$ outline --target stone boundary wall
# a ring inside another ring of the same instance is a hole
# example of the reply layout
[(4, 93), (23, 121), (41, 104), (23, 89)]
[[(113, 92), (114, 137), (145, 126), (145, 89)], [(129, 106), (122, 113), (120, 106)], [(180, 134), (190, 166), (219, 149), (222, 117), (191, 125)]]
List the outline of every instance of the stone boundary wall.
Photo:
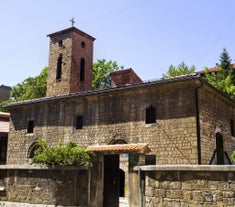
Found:
[(143, 166), (135, 167), (135, 170), (138, 170), (138, 174), (141, 181), (139, 187), (140, 196), (138, 198), (139, 203), (142, 203), (141, 207), (155, 207), (159, 206), (164, 207), (201, 207), (199, 206), (208, 207), (235, 207), (235, 166), (202, 165), (174, 165), (176, 166), (168, 165), (157, 165), (155, 166)]
[(38, 165), (25, 166), (27, 165), (0, 165), (0, 206), (8, 207), (13, 206), (39, 207), (70, 206), (88, 206), (88, 190), (87, 185), (89, 177), (89, 172), (88, 167), (55, 167), (49, 168), (45, 166)]

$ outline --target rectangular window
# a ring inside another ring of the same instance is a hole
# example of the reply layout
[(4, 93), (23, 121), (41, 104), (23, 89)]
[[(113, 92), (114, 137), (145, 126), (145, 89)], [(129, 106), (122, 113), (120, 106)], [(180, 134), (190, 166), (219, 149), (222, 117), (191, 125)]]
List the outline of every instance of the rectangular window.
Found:
[(27, 133), (33, 133), (34, 129), (34, 120), (30, 120), (29, 122), (28, 120)]
[(61, 47), (63, 46), (63, 41), (61, 39), (58, 43), (60, 48)]
[(82, 129), (83, 127), (83, 116), (77, 116), (76, 119), (76, 129)]
[(234, 120), (232, 118), (230, 121), (230, 124), (231, 136), (235, 136), (234, 124)]
[(156, 111), (155, 107), (151, 106), (148, 108), (146, 108), (146, 118), (145, 122), (146, 124), (155, 123), (156, 121)]
[(145, 165), (156, 165), (156, 155), (145, 155)]

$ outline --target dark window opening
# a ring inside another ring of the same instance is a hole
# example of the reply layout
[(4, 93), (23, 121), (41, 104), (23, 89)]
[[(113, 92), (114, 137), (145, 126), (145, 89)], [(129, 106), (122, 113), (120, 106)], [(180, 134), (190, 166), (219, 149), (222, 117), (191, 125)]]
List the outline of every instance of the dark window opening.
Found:
[(146, 118), (145, 122), (146, 124), (155, 123), (156, 121), (156, 111), (155, 107), (151, 106), (148, 108), (146, 108)]
[(156, 165), (156, 155), (145, 155), (145, 165)]
[(230, 124), (231, 136), (235, 136), (234, 124), (234, 120), (232, 118), (230, 121)]
[(83, 58), (81, 58), (80, 65), (80, 81), (84, 81), (85, 77), (85, 59)]
[(29, 120), (31, 121), (28, 121), (27, 133), (33, 133), (34, 129), (34, 120)]
[(5, 137), (1, 137), (0, 140), (0, 163), (1, 165), (5, 165), (6, 164), (7, 150), (7, 143), (8, 141), (7, 136)]
[(37, 142), (35, 143), (30, 147), (29, 152), (29, 156), (27, 157), (32, 158), (35, 156), (35, 152), (40, 146)]
[(216, 144), (217, 160), (217, 164), (219, 165), (223, 165), (224, 163), (224, 149), (223, 142), (223, 138), (221, 134), (222, 133), (216, 133)]
[(56, 81), (61, 81), (62, 69), (62, 55), (60, 55), (57, 60), (57, 66), (56, 77)]
[(77, 116), (76, 119), (76, 129), (82, 129), (83, 127), (83, 116)]
[(82, 41), (81, 46), (82, 48), (86, 48), (84, 47), (86, 46), (84, 41)]
[(63, 41), (61, 39), (58, 43), (60, 48), (61, 47), (63, 46)]

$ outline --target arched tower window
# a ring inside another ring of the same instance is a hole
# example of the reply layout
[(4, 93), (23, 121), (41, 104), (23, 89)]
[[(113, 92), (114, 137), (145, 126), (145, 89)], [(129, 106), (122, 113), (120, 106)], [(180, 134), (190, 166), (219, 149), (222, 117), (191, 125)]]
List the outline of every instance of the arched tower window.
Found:
[(80, 81), (84, 81), (85, 77), (85, 59), (83, 58), (81, 58), (80, 63)]
[(57, 66), (56, 77), (56, 81), (60, 81), (61, 80), (62, 70), (62, 55), (60, 54), (57, 60)]

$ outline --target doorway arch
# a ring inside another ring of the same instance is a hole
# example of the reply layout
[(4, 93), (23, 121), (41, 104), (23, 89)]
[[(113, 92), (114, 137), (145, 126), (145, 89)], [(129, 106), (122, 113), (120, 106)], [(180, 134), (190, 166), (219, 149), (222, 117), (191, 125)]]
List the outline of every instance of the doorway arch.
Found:
[(115, 139), (111, 140), (109, 144), (111, 145), (120, 144), (128, 144), (126, 140), (122, 139)]

